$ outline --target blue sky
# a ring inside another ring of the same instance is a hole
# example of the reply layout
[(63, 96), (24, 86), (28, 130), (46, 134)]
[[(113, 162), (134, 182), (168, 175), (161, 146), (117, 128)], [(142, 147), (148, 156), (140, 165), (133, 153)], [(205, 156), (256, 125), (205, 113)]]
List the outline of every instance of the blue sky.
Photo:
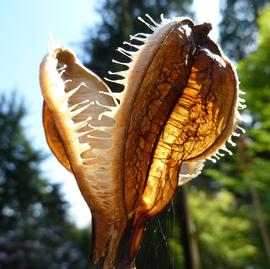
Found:
[(95, 6), (94, 1), (84, 0), (69, 1), (63, 0), (48, 0), (44, 1), (38, 0), (26, 0), (22, 1), (14, 0), (1, 0), (0, 9), (0, 32), (1, 44), (0, 57), (1, 61), (0, 68), (0, 93), (16, 90), (17, 96), (23, 98), (28, 110), (28, 116), (24, 124), (26, 128), (28, 137), (33, 143), (36, 148), (40, 149), (49, 155), (48, 160), (43, 164), (42, 168), (47, 177), (53, 181), (63, 183), (62, 191), (66, 199), (72, 203), (71, 214), (79, 226), (83, 226), (90, 221), (90, 217), (86, 207), (77, 188), (75, 181), (69, 173), (65, 171), (57, 161), (51, 155), (46, 144), (43, 132), (41, 118), (42, 98), (39, 86), (39, 65), (42, 59), (48, 51), (47, 45), (48, 33), (52, 32), (59, 42), (73, 49), (77, 54), (81, 55), (80, 45), (84, 39), (87, 29), (92, 26), (98, 21), (98, 17), (94, 10)]
[[(39, 87), (38, 75), (40, 62), (48, 50), (47, 46), (48, 34), (50, 31), (62, 45), (66, 45), (77, 53), (79, 57), (83, 55), (80, 46), (86, 35), (87, 29), (93, 26), (99, 21), (100, 17), (95, 11), (97, 0), (26, 0), (22, 1), (18, 0), (1, 0), (0, 9), (0, 39), (1, 43), (0, 56), (1, 61), (0, 68), (0, 93), (16, 90), (18, 97), (23, 99), (28, 109), (28, 116), (24, 124), (29, 138), (35, 147), (50, 155), (48, 159), (43, 165), (42, 168), (47, 178), (54, 182), (63, 183), (62, 191), (65, 197), (72, 205), (70, 214), (78, 226), (82, 227), (88, 224), (90, 220), (90, 215), (76, 185), (74, 178), (53, 158), (48, 149), (43, 133), (41, 118), (42, 98)], [(205, 21), (213, 23), (214, 31), (212, 31), (212, 36), (215, 40), (217, 36), (216, 25), (219, 19), (217, 0), (196, 0), (194, 7), (197, 12), (197, 21), (201, 23)], [(123, 41), (119, 41), (120, 46)]]

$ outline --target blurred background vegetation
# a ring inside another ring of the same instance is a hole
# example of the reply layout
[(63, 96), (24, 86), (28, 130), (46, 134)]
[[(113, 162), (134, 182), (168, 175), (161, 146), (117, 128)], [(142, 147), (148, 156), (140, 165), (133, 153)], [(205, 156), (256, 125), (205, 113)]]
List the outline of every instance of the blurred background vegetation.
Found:
[[(265, 0), (222, 0), (221, 5), (221, 21), (219, 27), (220, 38), (219, 42), (225, 53), (237, 64), (241, 89), (246, 92), (247, 109), (242, 113), (246, 121), (243, 125), (247, 133), (234, 141), (238, 146), (232, 149), (235, 155), (224, 158), (216, 164), (207, 163), (204, 173), (179, 191), (169, 208), (149, 225), (137, 259), (138, 268), (166, 268), (241, 269), (270, 268), (270, 216), (269, 212), (270, 204), (270, 19), (270, 4)], [(26, 105), (13, 95), (0, 97), (0, 108), (0, 269), (70, 269), (99, 268), (89, 263), (90, 238), (90, 229), (79, 229), (67, 219), (67, 206), (59, 190), (59, 185), (49, 184), (47, 179), (42, 176), (40, 165), (44, 158), (43, 153), (34, 149), (22, 126), (22, 121), (26, 114)], [(122, 0), (106, 0), (101, 2), (98, 10), (102, 19), (99, 25), (89, 30), (82, 45), (85, 53), (85, 64), (92, 70), (102, 76), (107, 76), (107, 70), (116, 71), (117, 66), (110, 61), (114, 58), (121, 59), (115, 50), (123, 40), (129, 40), (129, 34), (145, 31), (145, 26), (136, 19), (148, 12), (157, 22), (161, 13), (167, 16), (186, 16), (193, 17), (192, 0), (173, 1), (157, 0), (132, 1)]]

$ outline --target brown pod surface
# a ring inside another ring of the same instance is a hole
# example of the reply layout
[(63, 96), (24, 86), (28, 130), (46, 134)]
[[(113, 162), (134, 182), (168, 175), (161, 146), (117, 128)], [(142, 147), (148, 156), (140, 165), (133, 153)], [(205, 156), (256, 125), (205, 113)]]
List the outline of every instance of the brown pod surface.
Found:
[(172, 199), (178, 186), (197, 176), (202, 169), (205, 159), (220, 155), (219, 149), (227, 150), (225, 144), (230, 139), (237, 124), (237, 109), (239, 105), (237, 76), (230, 62), (223, 54), (220, 49), (208, 36), (212, 26), (208, 23), (195, 26), (191, 20), (183, 18), (177, 18), (170, 20), (163, 19), (161, 23), (146, 24), (153, 30), (152, 34), (137, 34), (130, 39), (136, 39), (136, 45), (131, 43), (136, 51), (129, 51), (119, 48), (120, 52), (132, 59), (127, 65), (128, 69), (115, 74), (124, 78), (117, 81), (125, 87), (122, 93), (112, 93), (107, 85), (95, 74), (85, 68), (71, 51), (65, 48), (55, 48), (44, 59), (41, 65), (40, 78), (42, 91), (44, 98), (43, 122), (48, 144), (59, 161), (74, 174), (81, 192), (92, 213), (93, 225), (92, 257), (95, 262), (101, 261), (104, 269), (123, 269), (134, 268), (134, 261), (147, 223), (162, 211)]

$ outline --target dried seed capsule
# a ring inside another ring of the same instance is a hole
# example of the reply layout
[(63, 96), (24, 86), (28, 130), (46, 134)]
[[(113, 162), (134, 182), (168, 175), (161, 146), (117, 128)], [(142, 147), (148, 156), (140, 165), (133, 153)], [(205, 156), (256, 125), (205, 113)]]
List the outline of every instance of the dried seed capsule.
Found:
[[(61, 48), (55, 49), (46, 57), (41, 65), (41, 86), (45, 100), (44, 115), (44, 126), (48, 143), (56, 156), (65, 167), (73, 172), (83, 195), (92, 212), (94, 225), (93, 238), (93, 261), (103, 261), (103, 269), (118, 268), (133, 268), (136, 254), (147, 223), (168, 205), (178, 186), (198, 175), (202, 169), (205, 159), (217, 154), (220, 148), (225, 149), (226, 140), (231, 138), (232, 132), (237, 123), (238, 87), (237, 76), (229, 61), (214, 42), (209, 39), (208, 34), (211, 29), (211, 24), (194, 25), (189, 19), (178, 18), (171, 20), (162, 20), (161, 24), (147, 24), (153, 31), (152, 35), (140, 34), (130, 37), (143, 44), (130, 45), (136, 48), (136, 52), (130, 52), (120, 48), (118, 50), (133, 61), (125, 64), (129, 70), (117, 73), (124, 78), (115, 82), (124, 85), (124, 92), (117, 94), (112, 93), (106, 84), (94, 74), (83, 67), (71, 51)], [(122, 102), (119, 106), (115, 98)]]
[(110, 249), (116, 249), (117, 241), (113, 237), (121, 237), (120, 231), (124, 228), (126, 217), (122, 195), (122, 183), (117, 176), (113, 175), (112, 165), (113, 157), (112, 134), (114, 125), (113, 112), (118, 105), (106, 84), (94, 74), (83, 67), (72, 52), (63, 48), (56, 48), (45, 57), (41, 65), (40, 76), (41, 86), (45, 101), (44, 110), (44, 125), (48, 142), (52, 150), (65, 167), (69, 169), (69, 165), (76, 179), (83, 196), (92, 212), (94, 229), (93, 234), (92, 254), (94, 262), (103, 259), (107, 256), (106, 261), (109, 269), (113, 263), (113, 254), (108, 252), (108, 246), (113, 245)]

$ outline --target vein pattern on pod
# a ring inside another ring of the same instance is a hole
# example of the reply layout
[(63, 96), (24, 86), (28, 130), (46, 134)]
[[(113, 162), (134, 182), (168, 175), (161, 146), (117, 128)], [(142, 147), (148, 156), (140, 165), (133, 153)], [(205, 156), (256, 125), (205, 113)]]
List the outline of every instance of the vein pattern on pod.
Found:
[(122, 77), (116, 80), (106, 79), (124, 86), (124, 91), (114, 94), (104, 81), (83, 66), (72, 52), (65, 48), (53, 48), (43, 61), (40, 70), (41, 87), (44, 98), (43, 121), (48, 144), (59, 161), (74, 174), (81, 192), (93, 215), (93, 230), (92, 257), (95, 262), (101, 261), (104, 269), (118, 268), (122, 269), (135, 268), (134, 261), (147, 223), (164, 209), (172, 199), (177, 188), (186, 182), (200, 174), (206, 159), (219, 159), (223, 154), (220, 150), (229, 151), (225, 144), (227, 140), (232, 144), (232, 135), (239, 136), (237, 131), (239, 119), (238, 108), (245, 106), (240, 103), (237, 75), (230, 62), (223, 54), (219, 47), (207, 36), (212, 26), (208, 23), (194, 25), (192, 21), (186, 18), (177, 18), (170, 20), (162, 18), (161, 23), (156, 23), (147, 15), (149, 23), (140, 18), (151, 30), (151, 34), (140, 33), (132, 36), (130, 43), (124, 42), (133, 48), (131, 52), (122, 48), (117, 49), (130, 60), (125, 63), (116, 62), (129, 68), (111, 75)]

